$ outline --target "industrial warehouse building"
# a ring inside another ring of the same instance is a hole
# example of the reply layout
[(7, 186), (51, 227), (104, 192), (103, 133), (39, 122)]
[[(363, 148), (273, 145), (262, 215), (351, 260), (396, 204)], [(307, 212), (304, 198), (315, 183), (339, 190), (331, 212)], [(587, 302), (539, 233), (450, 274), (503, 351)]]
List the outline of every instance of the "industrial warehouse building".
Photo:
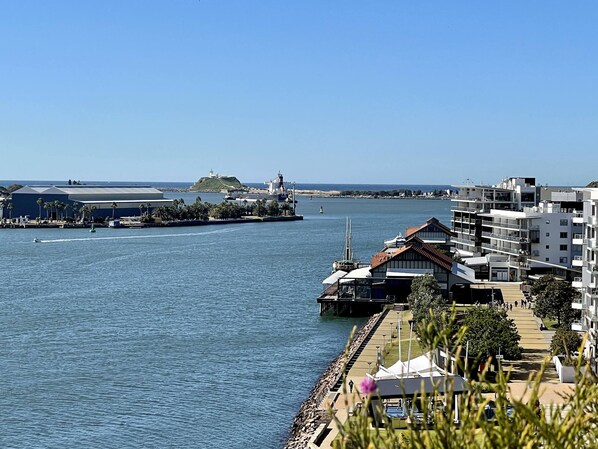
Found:
[(77, 185), (60, 185), (56, 186), (26, 186), (12, 193), (12, 217), (23, 217), (27, 216), (31, 219), (38, 217), (44, 218), (51, 214), (56, 215), (56, 211), (43, 208), (37, 201), (41, 199), (43, 203), (52, 203), (57, 201), (66, 205), (63, 215), (67, 217), (72, 217), (74, 209), (79, 210), (85, 206), (93, 208), (93, 215), (94, 219), (110, 217), (136, 216), (140, 215), (140, 210), (149, 211), (162, 206), (172, 206), (173, 200), (164, 198), (163, 192), (150, 186), (111, 186)]

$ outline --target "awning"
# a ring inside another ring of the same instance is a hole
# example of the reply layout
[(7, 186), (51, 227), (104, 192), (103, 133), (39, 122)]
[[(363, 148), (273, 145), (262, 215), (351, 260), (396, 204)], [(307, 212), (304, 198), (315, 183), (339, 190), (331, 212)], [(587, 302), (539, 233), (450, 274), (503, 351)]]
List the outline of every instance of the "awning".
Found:
[(465, 258), (463, 259), (463, 263), (468, 266), (476, 266), (487, 265), (488, 261), (486, 257), (482, 257), (477, 257)]
[(396, 268), (389, 268), (386, 272), (386, 277), (408, 277), (412, 278), (414, 277), (423, 276), (427, 274), (433, 275), (435, 272), (431, 269), (418, 269)]
[(460, 376), (453, 375), (418, 378), (382, 379), (377, 381), (378, 393), (381, 399), (400, 398), (418, 396), (423, 394), (430, 395), (437, 393), (442, 394), (449, 392), (456, 394), (462, 393), (468, 390), (465, 380)]
[(334, 284), (341, 278), (343, 277), (348, 273), (342, 270), (338, 270), (333, 273), (323, 281), (322, 280), (322, 284), (325, 286), (329, 286)]

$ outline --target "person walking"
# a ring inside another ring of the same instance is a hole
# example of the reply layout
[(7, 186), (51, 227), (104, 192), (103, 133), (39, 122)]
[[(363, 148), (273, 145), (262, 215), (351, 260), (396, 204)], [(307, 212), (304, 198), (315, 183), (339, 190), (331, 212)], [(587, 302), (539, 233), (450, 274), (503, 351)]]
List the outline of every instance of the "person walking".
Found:
[(519, 307), (518, 306), (518, 302), (516, 299), (514, 303), (515, 308)]
[(352, 379), (349, 382), (349, 388), (351, 394), (353, 391), (354, 383)]

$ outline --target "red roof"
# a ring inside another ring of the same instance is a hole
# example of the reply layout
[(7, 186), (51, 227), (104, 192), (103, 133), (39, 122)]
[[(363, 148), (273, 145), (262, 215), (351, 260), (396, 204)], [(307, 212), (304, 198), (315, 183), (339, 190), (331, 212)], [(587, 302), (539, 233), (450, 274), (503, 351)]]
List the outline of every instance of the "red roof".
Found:
[(425, 243), (416, 236), (409, 237), (404, 246), (396, 249), (389, 253), (382, 252), (375, 254), (372, 258), (372, 269), (376, 268), (380, 266), (401, 254), (412, 250), (416, 252), (440, 267), (448, 271), (452, 271), (452, 266), (453, 262), (451, 258), (438, 250), (433, 246)]
[(433, 224), (435, 225), (443, 231), (449, 236), (453, 235), (451, 229), (446, 226), (434, 217), (429, 219), (422, 225), (408, 228), (406, 232), (406, 238), (428, 227)]

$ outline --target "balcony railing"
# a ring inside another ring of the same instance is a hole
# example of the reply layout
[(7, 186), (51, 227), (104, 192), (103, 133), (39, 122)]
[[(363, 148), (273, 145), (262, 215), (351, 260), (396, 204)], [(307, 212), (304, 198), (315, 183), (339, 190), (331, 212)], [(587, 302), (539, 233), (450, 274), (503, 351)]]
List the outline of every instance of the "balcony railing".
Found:
[(529, 239), (524, 237), (507, 235), (503, 234), (498, 234), (490, 232), (482, 232), (482, 236), (492, 238), (511, 241), (521, 243), (529, 243)]
[(522, 223), (520, 224), (513, 224), (493, 221), (486, 224), (490, 227), (497, 228), (503, 228), (519, 230), (527, 231), (528, 230), (527, 225)]

